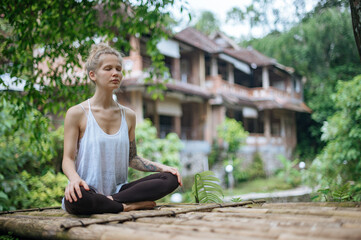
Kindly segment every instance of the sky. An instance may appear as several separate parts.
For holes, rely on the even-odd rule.
[[[226,19],[227,13],[231,8],[236,7],[243,8],[248,5],[253,1],[251,0],[187,0],[188,4],[189,11],[195,16],[192,20],[193,25],[196,19],[204,9],[213,12],[218,19],[220,20],[221,24],[221,30],[230,36],[236,39],[245,38],[250,35],[250,27],[246,24],[239,24],[235,25],[230,23],[226,23]],[[290,10],[290,4],[292,4],[293,0],[274,0],[275,4],[282,14],[288,18],[292,18],[292,13]],[[183,21],[179,27],[176,32],[181,30],[186,27],[189,21],[188,20],[187,13],[179,14],[179,10],[176,6],[172,12],[175,17],[179,19],[183,19]],[[255,28],[252,33],[253,37],[261,37],[265,34],[265,30],[261,28]],[[318,1],[316,0],[306,0],[306,11],[310,11],[315,5]]]

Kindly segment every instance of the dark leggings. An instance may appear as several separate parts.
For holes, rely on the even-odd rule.
[[[112,195],[114,201],[101,194],[96,193],[93,189],[88,191],[81,187],[82,198],[79,198],[77,194],[77,201],[70,202],[65,199],[65,207],[68,213],[73,214],[82,214],[86,215],[90,214],[111,213],[117,213],[123,211],[123,203],[130,203],[144,201],[154,201],[159,199],[174,191],[178,186],[178,181],[176,176],[170,173],[157,173],[123,185],[119,192]]]

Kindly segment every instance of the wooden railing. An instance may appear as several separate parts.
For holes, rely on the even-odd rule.
[[[302,95],[298,93],[294,93],[292,94],[278,89],[273,87],[265,88],[257,87],[259,88],[248,88],[237,84],[233,84],[228,82],[224,80],[219,76],[213,77],[208,77],[206,81],[206,87],[214,93],[221,93],[219,92],[227,93],[231,93],[243,97],[253,99],[281,98],[282,99],[297,99],[302,100]]]

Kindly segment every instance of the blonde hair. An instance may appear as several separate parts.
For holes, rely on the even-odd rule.
[[[96,71],[98,68],[100,64],[100,56],[103,54],[112,54],[118,57],[121,64],[122,65],[123,65],[123,61],[121,53],[115,49],[104,43],[101,43],[97,44],[92,44],[90,52],[88,58],[85,64],[86,70],[88,76],[90,80],[89,72],[92,71]]]

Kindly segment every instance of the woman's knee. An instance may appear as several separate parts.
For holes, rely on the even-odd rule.
[[[72,200],[72,202],[71,202],[67,200],[64,201],[65,209],[66,209],[68,213],[75,214],[84,214],[81,210],[90,206],[91,204],[91,199],[90,194],[92,194],[91,190],[85,190],[84,187],[81,186],[80,188],[82,196],[81,199],[75,191],[75,194],[77,198],[77,200],[76,201]]]
[[[174,191],[179,185],[178,181],[178,177],[177,176],[173,174],[168,172],[164,172],[163,175],[165,179],[165,180],[167,183],[167,187],[169,190],[170,191]]]

